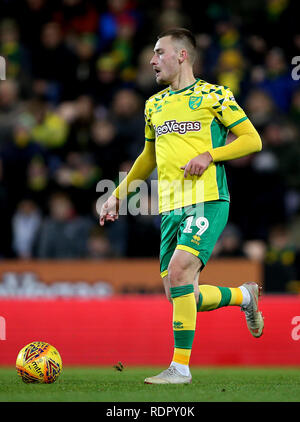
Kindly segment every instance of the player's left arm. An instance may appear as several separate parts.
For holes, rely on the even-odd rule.
[[[184,177],[187,177],[188,174],[191,175],[201,176],[211,162],[216,162],[236,159],[260,151],[262,148],[262,144],[260,136],[248,118],[242,122],[234,126],[231,131],[237,138],[227,145],[215,148],[212,148],[190,160],[185,166],[181,167],[184,172]]]
[[[258,133],[253,125],[248,118],[232,128],[231,131],[237,138],[230,143],[224,146],[212,149],[208,151],[212,158],[214,162],[231,160],[235,159],[240,158],[253,153],[258,152],[262,149],[262,144],[261,139]]]
[[[201,176],[211,163],[236,159],[262,150],[262,143],[259,135],[241,107],[237,103],[230,88],[219,86],[217,91],[211,94],[211,100],[210,109],[216,120],[228,130],[230,130],[237,138],[232,142],[226,145],[209,149],[191,160],[183,167],[185,178],[188,174],[193,175]]]

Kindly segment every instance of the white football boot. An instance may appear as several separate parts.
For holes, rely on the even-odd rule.
[[[170,367],[159,374],[155,376],[146,378],[144,381],[145,384],[186,384],[191,383],[192,379],[192,375],[186,376],[182,375],[175,367],[171,365]]]
[[[258,308],[258,298],[261,293],[261,287],[257,284],[253,282],[248,282],[241,285],[247,289],[250,295],[250,304],[243,306],[241,306],[241,310],[245,313],[246,322],[249,330],[252,335],[257,338],[263,334],[264,324],[264,320],[262,314]]]

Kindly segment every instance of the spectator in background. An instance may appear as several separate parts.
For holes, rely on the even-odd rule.
[[[91,229],[87,242],[87,250],[86,257],[99,260],[100,259],[105,259],[113,257],[113,253],[112,246],[107,235],[105,230],[98,226],[96,226]]]
[[[13,238],[12,242],[13,248],[15,253],[18,258],[27,259],[32,258],[32,252],[34,240],[41,223],[41,215],[40,211],[37,206],[32,200],[28,199],[23,199],[18,205],[15,213],[12,219],[12,232]]]
[[[239,159],[228,163],[227,170],[231,194],[231,221],[239,227],[243,234],[245,240],[255,239],[266,240],[270,226],[285,219],[284,187],[276,169],[273,165],[273,159],[268,154],[261,159]],[[237,179],[237,173],[241,176]]]
[[[242,61],[240,56],[242,49],[242,44],[243,44],[240,32],[235,24],[226,14],[221,13],[221,14],[213,23],[215,29],[211,35],[198,37],[198,42],[199,48],[203,55],[204,72],[212,82],[217,82],[219,61],[224,61],[226,72],[234,73],[235,84],[237,84],[236,80],[241,78],[241,71],[244,70],[245,65]]]
[[[93,97],[94,101],[98,104],[98,107],[104,109],[104,112],[107,112],[111,104],[113,96],[124,86],[123,82],[120,77],[119,72],[118,66],[114,58],[107,54],[99,57],[96,63],[96,78],[95,85],[93,88]]]
[[[11,20],[4,20],[0,26],[0,55],[6,58],[6,78],[9,80],[17,80],[19,86],[20,92],[23,97],[28,97],[31,91],[31,67],[29,57],[29,53],[25,47],[20,43],[19,29],[15,21]]]
[[[46,0],[27,0],[23,1],[18,1],[16,6],[15,2],[5,2],[8,4],[10,3],[12,8],[11,13],[16,21],[20,30],[20,38],[28,50],[31,51],[37,47],[38,45],[42,28],[46,23],[52,20],[53,11],[55,6],[55,2],[50,2]]]
[[[40,43],[36,50],[32,54],[33,88],[34,95],[42,96],[55,105],[60,101],[65,100],[72,99],[74,95],[73,87],[76,80],[75,75],[76,61],[74,55],[65,43],[60,25],[55,22],[47,22],[42,29]]]
[[[100,15],[98,28],[99,42],[99,48],[100,52],[106,52],[110,50],[112,44],[117,38],[119,33],[120,25],[125,22],[131,21],[136,29],[140,23],[140,16],[137,10],[134,6],[134,2],[126,0],[107,0],[107,9]]]
[[[46,210],[46,203],[48,199],[49,194],[53,188],[53,184],[49,173],[49,168],[47,162],[43,156],[36,155],[30,162],[27,167],[26,176],[26,183],[25,190],[26,194],[30,196],[44,213]]]
[[[99,167],[101,179],[115,180],[118,175],[118,169],[122,161],[124,161],[126,156],[126,147],[125,143],[127,139],[124,139],[124,137],[118,136],[116,128],[110,118],[103,118],[94,121],[91,128],[91,145],[90,150],[94,157],[95,161]],[[115,163],[112,165],[111,160]]]
[[[18,85],[16,81],[10,80],[6,80],[0,82],[0,150],[2,147],[2,145],[6,144],[11,138],[14,126],[22,109],[22,106],[19,100],[18,93]]]
[[[8,193],[7,188],[3,182],[4,178],[3,169],[3,160],[0,152],[0,229],[1,233],[0,252],[0,259],[14,256],[12,248],[12,243],[11,222],[12,212],[14,212],[14,207],[12,210],[9,201],[9,197]]]
[[[287,28],[291,29],[291,33],[294,29],[294,23],[297,27],[297,11],[295,2],[288,0],[280,1],[282,0],[265,0],[263,9],[253,24],[260,32],[269,45],[277,45],[281,47],[288,44],[290,40],[290,34],[288,30],[278,30],[278,28]]]
[[[71,201],[67,195],[63,193],[56,193],[51,196],[49,203],[49,217],[46,217],[42,223],[35,241],[35,253],[37,258],[50,259],[66,259],[81,258],[85,257],[88,239],[92,223],[88,218],[76,215],[74,207]]]
[[[222,258],[245,257],[245,253],[243,251],[242,233],[240,231],[238,227],[233,224],[229,224],[225,228],[220,238],[216,249],[217,249],[215,256]]]
[[[283,112],[287,112],[289,111],[291,99],[294,92],[300,85],[299,81],[294,81],[291,76],[291,70],[288,66],[283,51],[278,48],[272,48],[267,54],[265,60],[265,72],[261,76],[261,80],[256,82],[256,86],[268,93],[275,103],[279,110]]]
[[[240,49],[243,44],[241,33],[237,24],[234,20],[232,16],[228,16],[225,12],[225,14],[221,15],[219,19],[217,19],[215,28],[216,32],[216,40],[218,47],[219,45],[220,52],[230,49]]]
[[[62,0],[60,3],[59,8],[56,9],[53,14],[53,20],[59,24],[63,30],[65,38],[68,40],[76,34],[96,33],[98,22],[98,11],[92,1],[86,0]]]
[[[264,178],[256,172],[253,164],[256,155],[254,155],[226,162],[226,171],[228,178],[228,184],[231,197],[231,205],[230,222],[237,226],[241,231],[245,240],[252,239],[265,239],[268,233],[265,233],[263,223],[259,220],[265,216],[258,207],[258,202],[263,195],[266,184],[270,179],[264,182]],[[236,137],[230,132],[227,138],[227,143],[232,142]]]
[[[2,149],[0,155],[3,161],[3,183],[9,196],[8,200],[7,207],[12,214],[17,203],[19,202],[27,188],[27,175],[28,167],[32,161],[38,158],[47,161],[47,153],[44,148],[33,140],[32,132],[34,121],[30,115],[24,113],[19,115],[13,128],[12,136]]]
[[[242,225],[242,230],[246,235],[247,239],[251,232],[254,239],[267,239],[269,227],[284,222],[294,214],[299,204],[299,184],[300,178],[299,167],[300,151],[298,143],[298,132],[284,120],[280,120],[268,122],[262,129],[263,149],[258,155],[254,155],[251,160],[239,160],[229,163],[228,170],[232,196],[232,212],[231,216],[238,225]],[[251,222],[242,223],[243,217],[242,203],[236,203],[235,198],[241,199],[246,194],[245,201],[248,211],[252,217]],[[242,165],[244,174],[242,179],[234,177],[236,166],[241,171],[240,165]],[[243,186],[239,182],[243,180]]]
[[[217,83],[221,85],[230,86],[231,89],[234,95],[238,97],[241,93],[241,84],[244,77],[245,67],[245,62],[242,56],[240,51],[237,49],[227,49],[222,51],[219,57],[217,66],[216,71]]]
[[[149,13],[149,18],[152,23],[150,30],[150,34],[151,36],[150,40],[156,37],[156,35],[169,29],[176,27],[183,27],[190,28],[192,24],[192,21],[189,14],[186,11],[186,4],[183,6],[182,0],[161,0],[157,8],[153,8]]]
[[[137,153],[141,152],[144,145],[144,117],[142,104],[140,96],[132,89],[120,89],[113,98],[111,110],[111,116],[113,124],[116,126],[117,134],[123,138],[127,139],[129,141],[126,147],[126,151],[130,159],[134,159]]]
[[[81,154],[77,152],[71,152],[67,154],[66,161],[60,165],[54,174],[54,178],[58,189],[63,190],[69,194],[79,214],[84,216],[90,209],[90,205],[96,196],[95,187],[100,178],[100,172],[98,167],[95,163],[94,158],[88,153]]]
[[[295,212],[294,205],[290,202],[291,198],[291,195],[299,197],[298,202],[300,201],[299,193],[300,183],[300,168],[299,164],[300,158],[300,148],[298,134],[294,129],[294,127],[288,124],[287,121],[278,121],[270,123],[264,128],[263,137],[265,147],[264,150],[263,155],[269,155],[269,159],[272,159],[274,163],[273,168],[278,174],[284,190],[286,214],[291,215]],[[259,161],[258,156],[257,159]]]
[[[75,65],[74,69],[75,79],[73,87],[73,93],[74,97],[85,95],[92,95],[93,91],[96,81],[96,73],[97,47],[96,42],[97,44],[96,36],[92,33],[87,33],[76,36],[73,43],[74,45],[73,49],[75,56]]]
[[[62,156],[65,150],[69,129],[69,124],[57,110],[51,107],[50,103],[40,98],[36,97],[31,100],[27,108],[28,111],[34,119],[34,125],[32,129],[32,137],[35,142],[47,150],[51,159],[52,160],[48,163],[55,168],[57,159]]]
[[[289,115],[291,119],[298,127],[299,130],[300,126],[300,88],[294,92],[291,100],[290,109]]]
[[[256,89],[251,91],[245,99],[245,108],[248,116],[256,127],[258,131],[263,130],[266,124],[273,120],[277,119],[280,115],[273,101],[269,95],[265,92],[261,90]]]
[[[292,37],[292,44],[291,42],[288,48],[287,46],[287,57],[291,57],[298,56],[300,55],[300,33],[299,28],[297,23],[297,27]]]
[[[292,243],[296,246],[296,247],[300,252],[300,206],[298,206],[298,208],[297,212],[293,215],[288,224],[288,231],[289,231]],[[299,274],[299,281],[300,279],[300,272]]]
[[[129,16],[123,16],[119,22],[117,34],[115,40],[113,41],[110,54],[114,59],[118,66],[120,73],[121,79],[125,81],[129,81],[134,80],[135,76],[135,70],[133,69],[134,53],[134,37],[136,33],[136,23],[133,17]]]
[[[285,176],[281,172],[277,157],[273,150],[282,143],[281,134],[281,126],[279,123],[280,128],[273,131],[269,130],[269,124],[262,133],[263,149],[260,154],[254,155],[250,163],[249,170],[251,169],[251,173],[245,174],[246,182],[244,193],[245,197],[245,204],[251,217],[242,230],[245,231],[247,239],[261,239],[266,240],[268,236],[270,227],[285,221],[287,217],[286,203],[285,199],[287,190],[285,180]],[[240,195],[239,201],[243,194],[240,190],[241,186],[239,180],[236,181],[232,179],[231,183],[237,186],[238,191],[234,195]],[[239,160],[235,163],[231,162],[231,170],[238,164]],[[275,124],[270,123],[270,128]]]
[[[245,44],[245,54],[252,66],[263,66],[264,60],[266,54],[268,49],[266,41],[262,36],[256,33],[252,34],[250,34],[247,38]]]
[[[60,110],[63,119],[67,121],[69,125],[69,129],[66,144],[65,152],[80,152],[84,153],[90,150],[91,144],[90,139],[91,129],[95,116],[95,106],[92,97],[85,95],[81,95],[72,102],[68,102],[64,103],[64,109]],[[65,153],[64,158],[67,157]]]

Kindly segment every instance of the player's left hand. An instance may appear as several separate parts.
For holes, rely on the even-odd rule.
[[[201,176],[206,169],[213,160],[209,152],[205,152],[197,156],[192,159],[184,166],[180,167],[184,172],[184,177],[185,179],[188,175],[195,176]]]

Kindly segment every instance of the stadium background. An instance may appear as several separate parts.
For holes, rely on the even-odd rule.
[[[163,298],[157,258],[159,250],[159,216],[124,216],[116,223],[100,228],[98,224],[96,184],[102,179],[117,180],[119,172],[128,170],[144,144],[143,101],[158,90],[149,64],[157,34],[170,27],[178,26],[190,28],[197,35],[198,55],[194,74],[210,82],[229,86],[262,137],[263,149],[261,153],[225,163],[232,200],[229,223],[215,248],[211,262],[203,274],[202,281],[222,285],[236,285],[247,280],[257,280],[263,285],[265,296],[261,304],[268,323],[266,332],[258,345],[248,334],[237,309],[226,309],[201,315],[192,364],[300,364],[299,355],[300,227],[300,83],[292,77],[292,58],[300,55],[300,36],[295,3],[289,0],[201,2],[201,13],[195,11],[192,2],[169,0],[152,2],[119,0],[96,1],[80,0],[0,0],[0,54],[6,60],[6,80],[0,81],[0,340],[0,364],[13,364],[19,348],[36,339],[52,342],[61,352],[65,363],[110,364],[119,360],[129,364],[165,364],[169,357],[173,339],[169,329],[171,308]],[[153,311],[160,316],[160,327],[151,327]],[[74,346],[79,343],[86,345],[74,356]],[[158,344],[162,346],[154,352],[152,347]],[[228,325],[234,334],[228,335]]]

